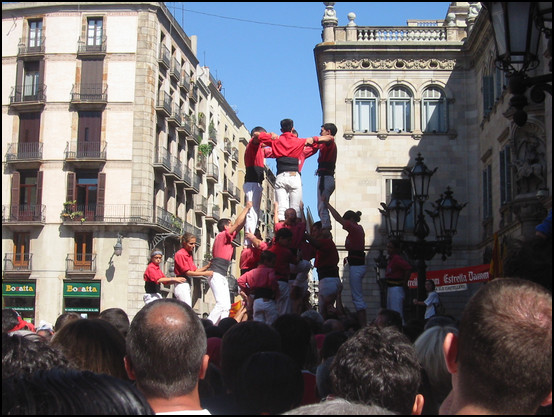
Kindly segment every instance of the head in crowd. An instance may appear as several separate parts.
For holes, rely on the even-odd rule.
[[[282,346],[282,351],[294,360],[301,370],[306,368],[306,361],[310,352],[312,335],[311,328],[308,322],[300,316],[296,314],[285,314],[280,316],[274,321],[272,325],[281,336]]]
[[[341,398],[334,398],[319,403],[301,406],[290,411],[283,413],[283,415],[396,415],[399,413],[396,413],[377,405],[368,405],[355,402],[351,402]]]
[[[2,333],[2,378],[6,378],[18,375],[27,375],[39,370],[45,370],[57,367],[64,368],[69,368],[69,362],[61,352],[40,339],[14,334]],[[31,332],[30,336],[34,335]]]
[[[145,394],[148,399],[155,398],[169,399],[176,397],[185,396],[194,392],[197,388],[199,379],[203,377],[210,358],[206,355],[207,341],[203,325],[192,308],[185,303],[175,299],[165,298],[148,304],[143,307],[132,320],[127,339],[127,350],[125,362],[129,377],[136,382],[137,387]]]
[[[376,317],[372,323],[381,328],[387,327],[394,326],[397,330],[402,331],[403,326],[402,325],[402,318],[399,312],[389,309],[381,308],[378,312]]]
[[[80,319],[68,323],[55,333],[50,344],[61,351],[73,367],[77,369],[107,374],[127,380],[123,360],[125,353],[125,340],[119,331],[107,321],[98,319]]]
[[[355,211],[349,210],[348,210],[344,213],[343,218],[344,220],[351,221],[357,223],[359,223],[360,222],[362,213],[359,211],[353,212]]]
[[[447,367],[452,376],[453,390],[441,408],[441,412],[458,412],[476,414],[534,414],[541,405],[545,406],[552,403],[552,294],[544,287],[531,281],[514,278],[497,278],[481,287],[471,298],[464,309],[459,326],[459,336],[449,332],[445,339],[444,346]]]
[[[258,127],[254,127],[251,131],[251,137],[253,137],[255,133],[266,133],[266,129],[262,128],[264,127],[256,126]]]
[[[59,315],[54,325],[54,331],[57,332],[66,324],[72,321],[82,319],[82,318],[78,313],[74,312],[67,312]]]
[[[26,321],[22,319],[20,314],[15,310],[10,308],[2,309],[2,332],[12,332],[22,330],[28,330],[33,332],[36,330],[33,324]]]
[[[414,345],[419,362],[426,373],[436,402],[440,405],[449,393],[452,387],[451,377],[445,364],[443,348],[445,338],[448,333],[458,334],[457,328],[449,326],[434,326],[424,331],[415,341]],[[425,397],[426,406],[428,401]]]
[[[257,352],[249,357],[239,370],[239,378],[233,391],[239,410],[246,414],[279,414],[292,409],[300,405],[302,398],[304,386],[302,372],[290,357],[280,352]]]
[[[276,351],[280,352],[282,348],[281,339],[279,333],[272,327],[262,322],[252,321],[241,322],[229,329],[222,338],[221,351],[221,365],[224,382],[231,391],[235,385],[236,387],[239,370],[248,357],[257,352]]]
[[[546,239],[536,236],[528,240],[514,239],[505,239],[506,250],[503,259],[503,276],[520,278],[529,280],[537,283],[552,291],[552,238]]]
[[[220,219],[217,223],[217,226],[218,232],[222,232],[224,231],[226,227],[231,225],[231,220],[227,218],[222,218],[224,219]]]
[[[332,136],[335,136],[338,130],[335,124],[331,123],[326,123],[321,126],[324,130],[325,130],[329,131]]]
[[[99,374],[88,371],[66,370],[57,368],[48,370],[42,370],[32,374],[16,376],[2,380],[2,414],[19,415],[153,415],[154,413],[144,396],[128,381],[105,374]]]
[[[281,120],[280,124],[281,128],[281,132],[285,133],[286,132],[292,132],[292,131],[294,127],[294,123],[292,119],[287,119],[289,118]]]
[[[123,309],[119,308],[109,308],[101,312],[98,318],[106,321],[110,323],[115,326],[125,339],[128,332],[130,324],[129,318],[127,314]]]
[[[370,325],[361,329],[341,345],[331,366],[330,376],[334,395],[349,401],[377,405],[401,414],[420,414],[423,406],[423,397],[418,392],[421,381],[421,369],[413,345],[403,334],[393,327],[380,328]]]

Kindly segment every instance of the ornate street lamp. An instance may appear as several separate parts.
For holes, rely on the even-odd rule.
[[[549,73],[532,77],[528,76],[527,72],[536,69],[539,65],[539,47],[542,34],[548,39],[547,55],[550,60],[552,51],[551,40],[551,28],[546,27],[545,22],[552,22],[552,2],[482,2],[483,6],[488,10],[489,18],[493,27],[497,51],[496,65],[505,72],[509,81],[509,88],[512,95],[510,104],[515,110],[513,117],[514,122],[519,126],[524,126],[527,120],[527,114],[523,109],[528,103],[525,93],[528,87],[532,87],[530,94],[531,99],[537,103],[544,102],[546,92],[552,95],[552,74],[551,59],[549,62]]]
[[[441,253],[443,261],[451,255],[452,237],[456,234],[459,214],[466,204],[460,204],[454,199],[452,190],[448,186],[445,192],[433,205],[433,211],[424,210],[424,203],[430,198],[428,193],[431,178],[438,168],[431,170],[424,164],[422,155],[418,154],[414,168],[402,171],[411,179],[412,189],[412,197],[415,203],[415,211],[416,221],[413,234],[417,240],[406,239],[406,219],[410,212],[412,203],[406,204],[392,195],[390,204],[380,203],[383,208],[379,210],[386,220],[388,239],[400,241],[403,249],[410,259],[417,260],[417,270],[418,278],[417,295],[420,300],[425,298],[426,261],[430,260],[437,254]],[[425,240],[431,231],[426,220],[425,212],[432,218],[436,236],[434,241]],[[418,317],[423,317],[424,310],[418,305]]]

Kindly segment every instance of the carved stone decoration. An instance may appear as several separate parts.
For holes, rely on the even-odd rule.
[[[513,133],[512,140],[512,163],[514,170],[516,189],[516,195],[527,194],[531,194],[535,195],[538,191],[546,186],[546,147],[544,137],[544,133],[536,124],[528,123],[522,128],[516,128]]]
[[[444,70],[453,71],[456,65],[456,61],[451,59],[407,59],[374,59],[363,58],[361,59],[344,59],[337,62],[336,69],[352,70],[357,69],[382,70],[392,70],[396,69],[407,70]]]

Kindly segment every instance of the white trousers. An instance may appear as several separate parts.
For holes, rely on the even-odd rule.
[[[188,305],[192,307],[191,290],[190,284],[187,282],[183,283],[181,283],[175,284],[174,288],[174,292],[175,298],[186,303]]]
[[[214,325],[218,324],[220,320],[229,316],[231,306],[229,289],[227,277],[220,274],[221,273],[214,272],[212,277],[207,279],[212,291],[216,303],[208,318]]]
[[[317,193],[317,202],[318,214],[320,219],[322,223],[322,228],[331,228],[331,225],[329,211],[325,204],[326,199],[328,201],[330,197],[333,193],[335,189],[335,180],[334,176],[318,176]]]
[[[349,265],[349,280],[352,298],[353,303],[356,311],[365,310],[367,306],[364,300],[362,288],[362,280],[365,274],[367,269],[366,265]]]
[[[292,304],[290,298],[290,286],[289,282],[282,281],[278,281],[279,291],[279,296],[276,300],[277,308],[279,316],[280,315],[288,314],[292,313]]]
[[[259,299],[254,300],[253,307],[253,320],[263,322],[269,325],[272,325],[274,321],[278,318],[279,314],[277,308],[275,300],[270,299],[266,301],[262,298],[257,298]]]
[[[302,201],[302,182],[300,173],[296,172],[284,172],[276,175],[275,188],[275,198],[278,204],[278,215],[280,221],[285,219],[284,213],[289,208],[294,208],[297,213],[297,217],[301,217],[300,204]]]
[[[250,208],[246,216],[245,225],[244,227],[245,233],[254,233],[257,227],[258,223],[263,188],[262,185],[256,182],[246,182],[243,186],[243,190],[245,194],[245,202],[252,201],[252,208]],[[244,240],[244,246],[249,246],[251,243],[246,237]]]

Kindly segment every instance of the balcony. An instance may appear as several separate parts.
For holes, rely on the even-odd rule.
[[[65,151],[65,160],[75,162],[89,162],[93,163],[105,163],[107,156],[107,151],[106,153],[107,143],[105,142],[87,142],[76,140],[78,141],[72,141],[67,143]]]
[[[180,135],[184,135],[187,139],[187,141],[192,133],[192,124],[191,119],[189,115],[184,115],[178,127],[177,125],[177,131]]]
[[[167,93],[162,90],[159,94],[155,109],[161,117],[170,117],[172,112],[172,100],[171,96]]]
[[[183,89],[186,93],[187,92],[190,90],[191,78],[188,74],[183,74],[179,82],[179,87]]]
[[[42,159],[43,153],[43,143],[41,142],[20,143],[13,143],[9,144],[5,157],[7,163],[28,162],[39,162],[39,164]]]
[[[235,163],[238,163],[239,159],[239,153],[238,148],[234,147],[232,147],[231,152],[231,161]]]
[[[47,87],[43,84],[32,84],[30,85],[17,85],[13,87],[10,96],[10,109],[14,111],[24,112],[25,111],[41,111],[44,107],[46,99],[45,92]]]
[[[4,258],[3,270],[4,276],[9,275],[30,275],[32,271],[32,253],[5,253]]]
[[[173,58],[171,64],[170,77],[176,82],[180,80],[181,76],[181,66],[177,59]]]
[[[73,86],[71,93],[71,105],[81,110],[102,110],[107,104],[107,85],[100,83],[95,83],[91,84],[77,84]]]
[[[217,223],[220,219],[220,209],[218,205],[211,205],[208,209],[205,220],[208,222],[213,223]]]
[[[41,36],[40,38],[33,40],[29,40],[25,42],[20,38],[18,46],[18,58],[23,60],[30,59],[39,59],[43,57],[45,53],[45,37]]]
[[[106,55],[107,36],[103,36],[100,40],[94,39],[92,43],[85,41],[81,38],[78,39],[77,54],[78,58],[93,57],[101,57]]]
[[[180,234],[182,233],[183,225],[183,221],[178,217],[166,210],[161,207],[156,207],[156,224],[166,229],[167,229],[173,233]]]
[[[94,276],[96,273],[96,254],[90,253],[71,253],[67,254],[66,261],[66,275],[87,276]]]
[[[158,60],[159,65],[167,70],[170,68],[171,56],[169,49],[164,45],[160,45]]]
[[[203,173],[201,174],[205,174],[207,171],[207,161],[205,156],[199,153],[197,159],[196,163],[196,167],[197,171]]]
[[[156,152],[154,156],[154,160],[153,164],[155,168],[161,169],[165,173],[170,173],[172,168],[171,161],[171,157],[170,153],[167,149],[163,147],[159,147]]]
[[[24,204],[22,205],[16,204],[10,205],[2,205],[2,223],[5,224],[17,225],[37,223],[41,225],[45,223],[45,205],[37,204]]]
[[[208,212],[208,205],[207,198],[199,195],[197,195],[195,199],[194,209],[196,213],[201,215],[206,216]]]
[[[208,163],[206,175],[206,180],[211,182],[216,183],[218,182],[219,174],[219,170],[218,166],[214,163]]]
[[[229,138],[225,137],[224,140],[224,152],[226,156],[230,156],[232,147]]]
[[[180,159],[176,157],[172,156],[171,159],[171,171],[177,181],[182,181],[183,179],[183,165]]]
[[[197,86],[193,84],[191,89],[189,92],[189,99],[195,102],[195,103],[198,102],[198,88]]]
[[[183,176],[185,185],[185,191],[192,192],[193,194],[197,194],[199,192],[200,188],[200,177],[196,175],[192,175],[192,173],[190,170],[186,169]]]
[[[168,119],[168,124],[171,126],[177,127],[181,126],[182,121],[180,108],[174,105],[170,115]]]

